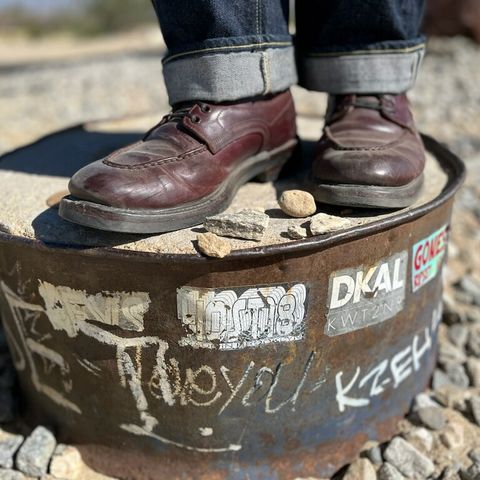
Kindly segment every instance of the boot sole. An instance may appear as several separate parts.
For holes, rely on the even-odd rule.
[[[289,158],[298,142],[297,138],[292,140],[269,152],[263,152],[242,162],[216,190],[207,196],[197,201],[168,208],[158,209],[130,209],[113,207],[69,196],[62,198],[59,207],[59,215],[66,220],[85,226],[107,231],[127,233],[163,233],[202,224],[206,217],[220,213],[230,205],[237,191],[243,184],[256,177],[261,181],[274,181]]]
[[[310,190],[316,201],[329,204],[335,205],[366,208],[403,208],[412,205],[418,197],[423,184],[423,174],[408,184],[396,187],[378,186],[347,184],[317,184],[310,180],[311,185]]]

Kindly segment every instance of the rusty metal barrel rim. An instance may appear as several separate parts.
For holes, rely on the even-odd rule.
[[[37,239],[30,239],[10,234],[0,231],[0,241],[19,242],[39,248],[70,250],[77,255],[80,251],[83,255],[94,256],[100,254],[106,257],[134,257],[139,260],[162,262],[224,262],[228,260],[238,260],[257,257],[265,257],[278,254],[299,253],[303,254],[313,250],[324,249],[344,242],[363,237],[400,225],[418,218],[434,210],[450,199],[457,191],[463,183],[466,173],[466,167],[461,159],[430,136],[422,133],[422,139],[427,150],[433,154],[448,175],[448,181],[441,195],[426,203],[408,211],[402,211],[389,217],[363,225],[320,236],[315,236],[278,245],[274,245],[235,250],[226,258],[222,259],[207,258],[201,255],[157,253],[137,251],[125,251],[107,246],[83,248],[52,243],[45,243]]]

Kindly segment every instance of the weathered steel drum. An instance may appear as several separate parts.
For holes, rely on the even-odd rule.
[[[441,317],[441,267],[445,257],[453,197],[464,176],[464,166],[455,156],[427,136],[424,142],[447,178],[440,194],[415,208],[390,214],[333,234],[239,250],[224,259],[208,259],[194,253],[159,253],[116,248],[115,242],[108,246],[74,247],[51,241],[45,231],[35,239],[4,227],[0,237],[1,308],[6,334],[19,376],[28,415],[54,427],[60,440],[78,445],[86,462],[101,472],[127,479],[292,479],[296,477],[329,476],[352,458],[368,440],[387,440],[395,431],[397,422],[408,409],[413,396],[428,384],[434,364],[438,323]],[[32,222],[34,228],[57,215],[51,208]],[[78,227],[75,233],[86,238],[97,233]],[[45,174],[18,167],[22,175]],[[4,171],[15,169],[7,156]],[[36,189],[34,180],[22,189]]]

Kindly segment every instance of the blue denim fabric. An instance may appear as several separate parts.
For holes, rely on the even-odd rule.
[[[313,53],[320,54],[329,54],[348,53],[359,51],[394,50],[399,49],[404,50],[424,42],[424,37],[419,34],[424,8],[424,0],[296,0],[296,47],[298,55]]]
[[[153,0],[154,5],[168,49],[164,62],[189,55],[254,50],[287,46],[293,42],[288,32],[289,0]],[[424,0],[296,0],[296,43],[297,54],[344,53],[367,50],[373,51],[381,50],[405,49],[422,43],[425,39],[419,33],[424,7]]]
[[[289,9],[288,0],[153,0],[154,5],[168,50],[164,62],[189,55],[199,55],[197,54],[246,51],[286,46],[291,45],[292,41],[288,31],[288,21]]]
[[[168,50],[163,62],[165,82],[171,103],[199,99],[219,102],[278,92],[284,90],[297,82],[306,89],[334,93],[392,93],[408,91],[414,84],[424,53],[424,38],[419,32],[425,0],[296,0],[296,36],[294,42],[288,31],[289,0],[152,0],[161,26]]]

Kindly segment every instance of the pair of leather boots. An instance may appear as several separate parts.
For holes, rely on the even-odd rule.
[[[178,105],[139,141],[86,166],[73,175],[69,185],[71,196],[63,198],[59,211],[63,218],[87,226],[105,230],[135,233],[155,233],[175,230],[203,223],[205,217],[218,213],[227,208],[239,187],[254,177],[268,182],[275,179],[297,145],[295,110],[290,90],[275,95],[236,103],[213,104],[199,101]],[[421,189],[425,159],[423,145],[416,130],[406,95],[385,95],[330,95],[323,134],[317,143],[308,183],[310,191],[318,202],[355,207],[400,208],[412,204]]]

